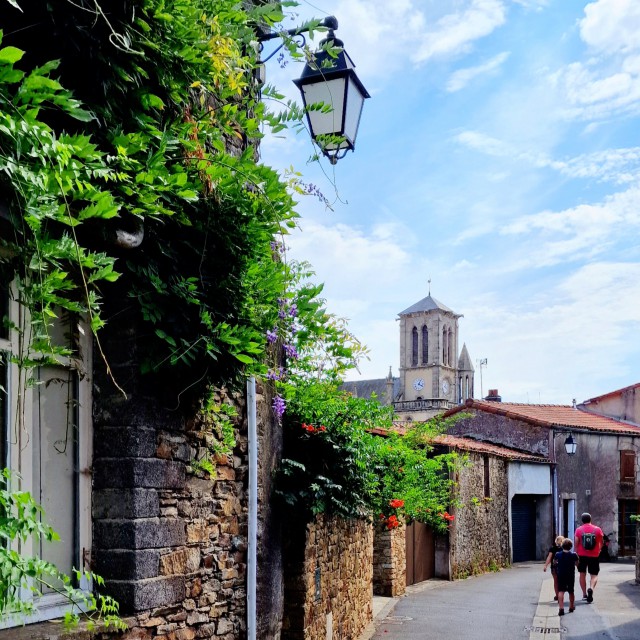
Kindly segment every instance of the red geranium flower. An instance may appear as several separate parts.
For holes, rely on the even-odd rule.
[[[404,506],[404,500],[398,499],[394,499],[390,500],[389,505],[393,508],[400,508]]]

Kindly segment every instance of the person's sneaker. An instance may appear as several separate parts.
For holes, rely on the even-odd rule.
[[[585,593],[585,595],[583,595],[582,600],[584,601],[588,601],[588,597]]]
[[[557,601],[558,600],[558,596],[556,596],[558,595],[554,596],[554,601]]]
[[[570,607],[569,609],[569,613],[573,612],[575,611],[575,607]]]
[[[592,603],[593,601],[593,591],[590,587],[587,591],[587,601],[588,603]]]
[[[565,615],[565,613],[564,609],[559,609],[559,611],[558,615],[561,616]]]

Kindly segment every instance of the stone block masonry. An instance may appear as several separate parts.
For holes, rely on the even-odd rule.
[[[190,472],[189,462],[206,449],[208,434],[206,426],[198,417],[182,418],[143,403],[128,408],[103,400],[94,418],[93,568],[106,579],[107,591],[117,598],[131,628],[121,637],[127,640],[195,640],[204,639],[235,640],[246,635],[246,574],[247,524],[246,501],[247,465],[246,417],[243,395],[220,392],[215,401],[235,404],[239,415],[235,426],[237,444],[232,454],[216,456],[216,478]]]
[[[370,523],[362,520],[348,520],[320,515],[311,524],[291,524],[284,537],[286,541],[284,550],[285,602],[282,636],[282,640],[356,640],[372,617],[373,541],[373,529]]]
[[[382,596],[393,597],[404,594],[406,589],[406,526],[403,522],[399,527],[390,530],[383,524],[377,524],[374,531],[373,576],[373,594]]]

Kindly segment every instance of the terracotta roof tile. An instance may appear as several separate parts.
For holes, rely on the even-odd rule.
[[[465,405],[446,412],[445,417],[469,408],[492,413],[515,419],[524,420],[542,426],[571,428],[591,431],[621,433],[636,435],[640,436],[640,427],[636,426],[593,413],[586,412],[568,405],[544,405],[497,402],[491,402],[476,400],[468,400]]]
[[[545,457],[526,453],[505,447],[480,441],[474,439],[448,435],[441,435],[434,438],[433,443],[448,446],[465,451],[472,452],[485,453],[512,460],[540,463],[547,463],[551,462]]]

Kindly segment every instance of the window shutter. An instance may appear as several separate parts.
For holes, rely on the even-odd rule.
[[[636,453],[632,450],[625,450],[620,452],[620,482],[635,482],[635,465]]]

